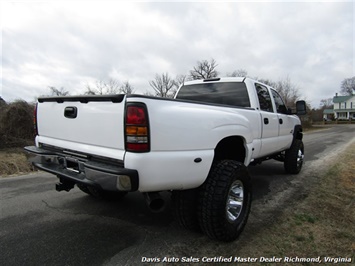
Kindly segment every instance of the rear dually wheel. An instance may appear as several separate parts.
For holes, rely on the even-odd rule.
[[[203,232],[213,239],[224,241],[232,241],[236,239],[242,231],[247,221],[251,206],[252,190],[251,180],[246,167],[243,163],[231,160],[222,160],[213,164],[208,177],[200,190],[198,209],[198,215],[200,226]]]

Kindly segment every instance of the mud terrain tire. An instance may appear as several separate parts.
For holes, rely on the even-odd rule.
[[[200,191],[198,209],[198,215],[200,226],[203,232],[211,238],[226,242],[235,240],[243,230],[246,223],[251,208],[252,190],[251,180],[246,167],[243,163],[231,160],[223,160],[213,164],[209,174],[205,182],[202,186]]]
[[[195,231],[200,231],[197,212],[197,205],[198,189],[189,189],[191,190],[175,191],[172,192],[172,206],[173,212],[175,219],[179,224],[182,227],[188,230]]]

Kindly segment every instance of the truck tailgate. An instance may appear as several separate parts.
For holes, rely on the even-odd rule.
[[[124,107],[125,103],[123,95],[116,95],[116,99],[111,96],[100,96],[64,97],[40,98],[37,108],[37,116],[38,134],[37,141],[48,145],[59,146],[63,148],[69,147],[80,152],[99,154],[102,156],[114,157],[118,159],[122,159],[124,154],[124,131],[123,127],[124,121]]]

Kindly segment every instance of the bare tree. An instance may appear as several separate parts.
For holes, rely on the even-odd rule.
[[[53,96],[65,96],[69,95],[69,91],[67,91],[62,87],[59,89],[56,88],[52,86],[47,87],[50,89],[51,93],[50,95]]]
[[[119,93],[120,91],[120,93],[130,95],[128,94],[133,94],[135,90],[131,84],[128,81],[124,82],[120,87]]]
[[[185,83],[186,80],[187,82],[187,76],[185,75],[177,75],[175,79],[175,85],[178,89],[180,86],[181,85]]]
[[[277,82],[271,81],[273,80],[266,79],[262,79],[254,78],[257,80],[262,83],[272,87],[275,88],[277,87]]]
[[[227,73],[227,77],[246,77],[248,73],[247,72],[247,71],[243,69],[240,69],[236,70],[231,73]]]
[[[96,89],[92,87],[88,84],[87,83],[86,88],[87,89],[84,94],[89,95],[96,95],[97,93]]]
[[[192,68],[194,69],[192,70],[190,70],[190,78],[193,80],[204,79],[213,78],[217,77],[219,73],[218,73],[216,69],[217,65],[216,61],[212,58],[210,62],[206,60],[198,61],[196,66]]]
[[[291,82],[291,80],[288,75],[287,77],[276,82],[272,80],[266,79],[258,79],[258,81],[274,88],[280,95],[283,99],[287,107],[294,107],[294,106],[296,102],[300,97],[299,88]]]
[[[175,81],[170,77],[168,73],[164,73],[160,75],[156,73],[155,80],[153,80],[149,81],[150,86],[154,89],[156,96],[161,97],[170,98],[173,96],[172,93],[172,89],[173,89],[175,85]]]
[[[143,95],[153,97],[155,96],[151,91],[147,90],[143,93]]]
[[[322,110],[327,109],[329,109],[333,107],[333,100],[332,98],[328,98],[326,99],[322,99],[320,102],[320,106]]]
[[[344,79],[341,83],[341,88],[340,93],[343,95],[353,95],[355,92],[355,76],[351,78],[348,78]]]
[[[90,95],[96,95],[113,94],[117,94],[119,93],[121,88],[119,83],[118,80],[112,79],[111,79],[108,81],[98,80],[96,81],[94,86],[87,84],[86,89],[87,89],[85,93],[85,94]]]
[[[285,79],[282,79],[277,82],[275,87],[274,87],[284,100],[285,101],[285,105],[289,107],[293,107],[297,100],[299,100],[300,96],[299,89],[296,85],[292,84],[291,80],[288,75]]]
[[[175,79],[173,88],[171,90],[171,96],[173,97],[176,93],[181,85],[183,85],[187,79],[187,76],[185,75],[177,75]]]

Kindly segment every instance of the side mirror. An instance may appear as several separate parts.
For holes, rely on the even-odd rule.
[[[307,113],[306,106],[306,102],[302,100],[303,101],[297,101],[296,104],[296,114],[299,115],[305,115]]]

